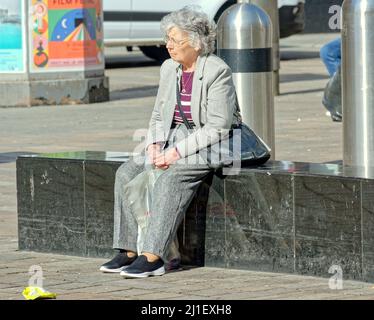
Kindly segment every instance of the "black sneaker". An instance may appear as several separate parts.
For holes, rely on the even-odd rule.
[[[127,256],[126,252],[120,252],[111,260],[100,267],[100,271],[107,273],[119,273],[136,260],[137,256],[131,257],[131,258]]]
[[[164,262],[160,259],[154,262],[148,262],[146,256],[140,255],[132,264],[120,273],[120,275],[129,278],[144,278],[150,276],[160,276],[165,274]]]

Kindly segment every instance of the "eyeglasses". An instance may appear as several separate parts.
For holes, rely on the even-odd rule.
[[[188,38],[183,39],[179,40],[175,40],[174,38],[171,38],[167,36],[165,36],[164,40],[165,44],[168,44],[169,42],[170,41],[173,46],[180,46],[188,40],[190,39]]]

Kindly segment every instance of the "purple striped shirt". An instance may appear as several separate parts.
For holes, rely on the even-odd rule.
[[[181,108],[187,119],[192,125],[194,125],[191,114],[191,102],[192,84],[193,80],[194,72],[184,72],[182,73],[181,88],[181,94],[180,92],[181,100]],[[183,120],[180,114],[177,104],[176,103],[175,109],[174,116],[173,120],[174,124],[178,124],[183,123]]]

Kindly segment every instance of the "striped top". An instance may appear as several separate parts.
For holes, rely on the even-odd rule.
[[[191,125],[194,125],[191,114],[191,102],[192,84],[193,80],[194,72],[183,72],[182,75],[181,84],[180,86],[181,90],[180,94],[181,100],[181,107],[184,114]],[[178,124],[183,123],[183,119],[180,114],[179,111],[178,105],[176,103],[173,121],[174,124]]]

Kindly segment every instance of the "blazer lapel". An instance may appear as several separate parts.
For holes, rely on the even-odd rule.
[[[192,93],[191,98],[191,113],[192,119],[196,126],[200,128],[200,110],[201,92],[202,88],[203,72],[207,56],[202,56],[204,57],[199,56],[197,60],[196,67],[193,79]]]
[[[169,84],[167,87],[166,95],[165,95],[167,98],[165,102],[167,103],[164,107],[164,127],[166,134],[166,136],[169,136],[170,130],[171,125],[173,120],[175,109],[177,99],[176,98],[176,86],[178,83],[179,73],[178,69],[180,67],[176,67],[176,72],[171,75],[170,74],[170,79]]]
[[[182,74],[182,67],[183,66],[179,65],[176,70],[175,77],[174,76],[172,83],[173,81],[173,96],[174,108],[177,102],[176,95],[176,86],[178,86],[179,93],[180,91],[180,86]]]

